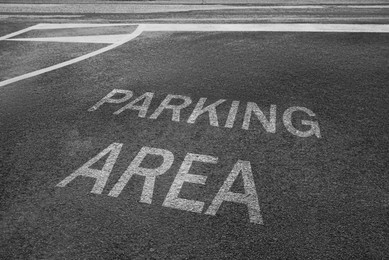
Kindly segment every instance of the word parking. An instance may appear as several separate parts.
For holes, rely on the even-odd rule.
[[[231,202],[244,204],[247,205],[250,222],[257,224],[263,224],[263,220],[260,211],[259,203],[250,162],[248,161],[238,160],[215,196],[211,204],[204,213],[208,215],[215,215],[223,202]],[[107,196],[118,197],[133,175],[139,175],[145,177],[143,188],[140,200],[143,203],[151,204],[153,196],[156,177],[162,175],[170,169],[174,161],[174,154],[168,150],[150,147],[142,147],[120,178],[110,191]],[[162,205],[163,206],[202,214],[205,202],[181,198],[180,199],[179,195],[185,183],[191,183],[191,185],[205,185],[208,176],[191,174],[189,172],[194,162],[208,164],[217,164],[219,158],[212,156],[199,154],[187,153],[169,190]],[[107,182],[114,165],[124,144],[118,143],[113,143],[59,183],[58,182],[57,187],[64,187],[76,178],[80,176],[92,178],[96,180],[91,192],[97,194],[101,194]],[[142,163],[147,156],[158,156],[163,158],[161,165],[156,168],[149,168],[141,167]],[[232,186],[236,180],[240,173],[243,181],[244,193],[236,193],[231,191]],[[90,167],[108,154],[108,156],[101,170]]]
[[[292,123],[292,117],[295,112],[302,112],[311,117],[316,117],[315,113],[306,107],[293,106],[285,110],[282,117],[283,124],[287,130],[292,134],[299,137],[307,137],[314,136],[321,138],[319,123],[317,121],[305,120],[301,120],[301,124],[305,126],[309,126],[308,130],[297,129]],[[276,113],[277,107],[273,103],[270,107],[269,120],[255,102],[247,102],[242,125],[242,129],[249,130],[251,119],[254,114],[268,133],[276,133]],[[168,94],[162,101],[157,108],[149,117],[149,119],[156,119],[166,110],[171,110],[172,114],[172,121],[179,122],[182,120],[180,115],[181,110],[186,109],[191,105],[192,99],[188,96]],[[216,108],[227,100],[221,99],[209,105],[205,105],[207,98],[202,97],[198,101],[186,122],[190,124],[195,123],[198,117],[207,113],[209,118],[209,122],[211,126],[219,127],[219,122]],[[117,115],[129,110],[138,110],[138,117],[145,118],[154,97],[154,93],[150,92],[146,92],[126,104],[112,114]],[[98,109],[105,104],[118,104],[128,102],[135,94],[130,90],[114,89],[94,105],[87,110],[91,112]],[[232,128],[235,123],[240,103],[240,101],[232,101],[229,109],[227,118],[224,124],[225,128]],[[176,104],[178,101],[180,104]]]

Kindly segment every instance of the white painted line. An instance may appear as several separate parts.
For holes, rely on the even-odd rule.
[[[5,40],[7,39],[21,34],[32,30],[36,29],[37,25],[35,25],[30,27],[29,27],[18,31],[4,36],[0,37],[0,42],[1,40]]]
[[[141,34],[144,28],[144,26],[143,25],[139,25],[135,31],[128,35],[127,36],[126,38],[121,41],[98,50],[65,62],[60,63],[49,67],[32,72],[19,76],[0,82],[0,87],[6,86],[7,85],[13,83],[29,78],[48,72],[67,66],[87,59],[103,53],[113,49],[135,38]]]
[[[294,24],[284,23],[272,23],[270,24],[143,24],[146,31],[228,31],[232,32],[237,31],[241,32],[244,31],[252,31],[256,32],[267,31],[290,32],[372,32],[372,33],[376,32],[385,33],[389,32],[389,24],[340,24],[306,23]],[[119,26],[134,26],[137,24],[40,24],[34,29],[58,29],[73,28],[96,27]]]
[[[85,15],[44,15],[46,14],[38,15],[30,15],[26,14],[22,15],[16,14],[9,14],[7,15],[0,15],[0,19],[4,19],[12,17],[13,18],[49,18],[71,18],[82,17]]]
[[[237,5],[236,9],[319,9],[332,8],[330,9],[339,8],[345,8],[345,9],[349,8],[370,9],[382,9],[389,8],[389,5],[338,5],[334,4],[336,5],[329,5],[331,6],[325,5],[295,5],[275,6],[248,6],[238,7]]]
[[[344,5],[335,6],[338,8],[350,8],[367,9],[385,9],[389,8],[389,5],[350,5],[342,6]]]
[[[116,43],[122,41],[128,37],[128,34],[119,34],[117,35],[103,35],[81,36],[59,37],[55,37],[33,38],[18,38],[6,39],[9,41],[34,41],[55,42],[62,42],[83,43],[100,43],[111,44]]]
[[[37,38],[43,41],[53,40],[58,41],[62,38],[62,42],[80,42],[107,43],[113,43],[111,45],[79,57],[53,66],[32,72],[0,82],[0,87],[25,79],[64,67],[95,56],[115,48],[137,37],[144,31],[160,31],[183,32],[336,32],[359,33],[389,33],[389,24],[285,24],[280,23],[276,24],[139,24],[136,30],[132,33],[125,36],[121,35],[116,38],[111,40],[102,38],[107,36],[83,36],[67,37]],[[0,37],[0,40],[5,40],[28,31],[36,29],[46,30],[50,29],[79,28],[96,27],[123,26],[136,25],[134,24],[40,24]]]
[[[382,33],[389,33],[389,24],[145,24],[145,31],[172,31],[189,32],[193,31],[204,32],[213,32],[217,31],[228,32],[351,32]]]
[[[117,24],[92,24],[88,23],[78,24],[53,24],[43,23],[36,25],[36,29],[42,30],[55,29],[63,29],[82,28],[86,28],[91,27],[89,28],[100,27],[127,26],[138,26],[138,24],[127,24],[123,23]]]
[[[184,21],[188,23],[201,21],[207,23],[211,21],[217,21],[221,23],[228,21],[229,22],[233,21],[237,21],[241,22],[244,21],[257,22],[261,21],[265,21],[270,24],[272,21],[279,22],[280,20],[279,18],[269,15],[271,16],[264,16],[252,18],[248,17],[244,18],[235,17],[237,18],[225,18],[221,17],[211,18],[161,18],[139,19],[135,19],[132,21],[147,22],[153,23],[162,21],[166,23],[172,23],[170,22],[180,21],[180,22]],[[326,22],[330,20],[334,21],[335,20],[340,23],[343,21],[347,21],[360,22],[362,18],[365,21],[369,21],[369,23],[373,23],[380,20],[389,20],[388,17],[367,16],[361,17],[330,17],[332,18],[326,17],[320,17],[298,16],[299,17],[293,16],[283,16],[282,19],[284,21],[294,21],[306,24],[312,23],[316,21],[321,23]]]

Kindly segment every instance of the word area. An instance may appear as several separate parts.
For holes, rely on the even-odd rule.
[[[246,205],[248,209],[249,221],[256,224],[263,224],[258,198],[251,166],[250,161],[237,160],[228,176],[212,201],[211,205],[205,210],[204,214],[215,216],[223,202],[229,202],[238,203]],[[157,177],[166,173],[172,167],[175,155],[169,150],[144,146],[140,150],[108,194],[107,196],[118,197],[134,175],[142,176],[145,178],[140,200],[141,203],[151,204],[153,200],[154,187]],[[203,175],[197,175],[189,173],[193,163],[214,164],[218,164],[218,157],[207,155],[187,153],[177,173],[163,202],[162,206],[197,213],[203,213],[204,202],[195,200],[180,198],[180,193],[185,183],[190,183],[190,185],[206,185],[207,176]],[[91,193],[102,194],[114,166],[121,151],[123,143],[113,143],[106,148],[55,186],[63,188],[78,177],[86,177],[96,179]],[[155,168],[147,168],[140,166],[147,156],[158,156],[162,158],[162,164]],[[239,174],[243,181],[244,193],[238,193],[230,191]],[[104,165],[101,169],[95,169],[90,167],[103,158],[106,158]]]

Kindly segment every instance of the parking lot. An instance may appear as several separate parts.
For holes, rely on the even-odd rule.
[[[388,252],[388,169],[389,121],[388,92],[389,25],[382,23],[267,23],[181,22],[177,23],[120,21],[104,23],[92,19],[61,22],[33,17],[24,21],[14,17],[1,28],[0,49],[1,205],[1,254],[7,259],[317,259],[384,259]]]

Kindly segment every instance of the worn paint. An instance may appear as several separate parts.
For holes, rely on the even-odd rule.
[[[194,161],[205,163],[209,163],[216,164],[219,158],[216,157],[205,155],[188,153],[185,158],[177,174],[163,203],[163,206],[173,208],[194,212],[201,213],[204,205],[204,202],[192,200],[187,199],[179,198],[179,194],[185,182],[204,185],[208,176],[189,174],[189,171]]]
[[[117,159],[122,148],[123,144],[117,143],[113,143],[78,169],[55,186],[60,187],[64,187],[72,181],[77,177],[82,176],[97,179],[91,191],[92,193],[101,194],[107,182],[109,176]],[[101,170],[89,168],[94,164],[102,158],[109,153],[108,159],[107,158],[103,167]]]
[[[174,159],[174,155],[170,151],[163,149],[148,147],[143,147],[131,163],[127,169],[122,175],[118,181],[109,193],[109,196],[117,197],[122,191],[128,182],[134,174],[140,175],[145,177],[145,180],[141,197],[140,202],[151,204],[155,182],[156,177],[163,174],[170,168],[173,163]],[[147,155],[151,155],[162,156],[163,160],[162,164],[158,167],[153,169],[140,167],[141,164]]]
[[[224,183],[215,197],[210,206],[205,213],[209,215],[216,215],[217,212],[221,205],[225,201],[229,202],[242,203],[247,205],[249,214],[250,222],[258,224],[263,224],[263,221],[259,206],[258,197],[256,190],[250,162],[246,161],[238,160],[231,172],[228,176]],[[245,193],[241,194],[232,192],[230,190],[232,186],[240,172],[242,174]]]

